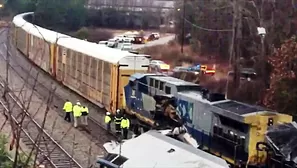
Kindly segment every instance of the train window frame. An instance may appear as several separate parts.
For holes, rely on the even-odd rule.
[[[155,80],[154,82],[154,86],[155,88],[159,88],[159,83],[160,81],[159,80]]]
[[[118,156],[114,158],[111,162],[112,163],[119,166],[123,165],[123,164],[129,159],[123,156],[119,155]]]
[[[159,85],[159,89],[163,91],[164,89],[164,82],[162,81],[160,81]]]
[[[165,93],[167,94],[171,94],[171,87],[167,86],[165,86]]]
[[[153,87],[154,85],[154,79],[150,79],[150,86]]]

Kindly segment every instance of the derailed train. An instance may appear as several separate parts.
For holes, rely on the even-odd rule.
[[[185,83],[181,80],[154,75],[134,74],[138,72],[143,73],[148,70],[149,60],[149,55],[134,54],[113,49],[101,46],[39,27],[28,22],[23,19],[25,17],[34,13],[26,13],[15,16],[13,20],[12,41],[20,51],[38,66],[71,89],[97,105],[103,107],[108,111],[115,112],[117,108],[123,108],[130,114],[134,115],[139,119],[150,125],[157,125],[154,117],[159,115],[151,112],[157,109],[148,103],[143,104],[142,102],[149,102],[164,101],[153,98],[152,95],[167,95],[169,100],[173,98],[177,100],[176,105],[167,103],[171,101],[165,101],[166,106],[161,106],[168,116],[179,123],[179,116],[184,119],[189,130],[202,146],[206,148],[211,152],[221,156],[231,163],[247,162],[252,164],[258,162],[263,163],[266,156],[265,152],[255,150],[257,143],[264,141],[264,134],[269,124],[276,124],[279,122],[289,122],[292,120],[291,116],[284,115],[260,108],[229,100],[223,100],[222,95],[200,94],[204,92],[200,86],[190,83]],[[179,109],[176,113],[175,106]],[[216,144],[225,144],[219,146]],[[132,74],[134,75],[129,79]]]
[[[176,110],[183,120],[189,132],[196,140],[200,145],[201,148],[210,152],[223,158],[233,165],[241,165],[262,166],[266,164],[267,152],[259,150],[259,144],[266,141],[265,134],[269,126],[292,122],[292,116],[278,113],[264,108],[226,99],[223,94],[210,93],[199,85],[183,81],[175,78],[157,74],[142,74],[138,73],[131,76],[129,84],[125,87],[126,111],[131,114],[135,115],[141,120],[145,122],[154,123],[150,125],[157,125],[158,120],[154,120],[155,114],[151,113],[156,103],[154,97],[157,95],[168,95],[168,97],[175,97],[175,104]]]
[[[56,79],[69,88],[99,106],[102,107],[111,112],[115,112],[117,108],[122,108],[123,96],[123,88],[128,82],[130,75],[139,72],[146,72],[148,69],[150,59],[148,55],[137,54],[110,48],[86,41],[70,37],[70,36],[51,31],[30,23],[23,19],[25,17],[32,16],[33,12],[16,15],[13,20],[12,41],[19,51],[20,51],[37,65]]]

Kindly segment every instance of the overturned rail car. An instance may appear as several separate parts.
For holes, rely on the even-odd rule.
[[[201,150],[196,149],[191,146],[164,135],[154,130],[151,130],[135,138],[126,141],[121,144],[115,144],[110,143],[108,144],[104,144],[108,153],[106,156],[97,159],[96,167],[113,168],[123,167],[132,168],[147,168],[151,167],[158,168],[221,168],[229,168],[229,165],[223,159],[209,154]]]

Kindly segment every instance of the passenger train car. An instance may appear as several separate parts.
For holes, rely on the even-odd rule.
[[[33,13],[24,13],[14,17],[13,22],[13,36],[12,40],[16,47],[20,51],[38,66],[68,87],[81,95],[87,99],[101,107],[105,107],[107,111],[115,112],[117,108],[122,108],[123,96],[123,88],[128,82],[130,75],[139,72],[145,72],[148,70],[149,62],[149,56],[147,55],[135,54],[110,48],[86,41],[73,38],[69,36],[45,29],[27,22],[24,17],[29,15],[33,15]]]
[[[148,118],[152,120],[149,111],[153,110],[153,106],[147,105],[157,103],[153,101],[152,96],[159,94],[172,95],[175,99],[176,110],[183,120],[189,132],[196,140],[200,145],[201,148],[210,152],[223,158],[233,165],[253,165],[264,164],[266,159],[266,152],[256,150],[257,142],[265,142],[265,133],[270,125],[292,122],[292,117],[288,115],[278,113],[264,108],[226,99],[223,94],[210,93],[199,85],[187,82],[174,78],[162,75],[148,74],[138,74],[131,75],[129,84],[125,88],[126,110],[133,114],[134,113],[139,119],[143,118],[143,120]]]
[[[212,168],[229,168],[228,164],[222,159],[218,157],[212,155],[201,150],[198,150],[189,145],[164,135],[154,130],[151,130],[135,138],[126,141],[121,144],[112,144],[114,143],[104,144],[104,145],[108,153],[105,157],[98,158],[97,163],[95,167],[101,168],[116,168],[120,167],[135,168],[150,168],[148,167],[157,168]]]

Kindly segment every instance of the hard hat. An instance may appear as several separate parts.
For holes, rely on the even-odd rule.
[[[120,111],[120,109],[117,109],[116,112],[119,113]]]
[[[110,115],[110,112],[106,112],[106,115]]]
[[[78,105],[81,105],[80,102],[75,103]]]

